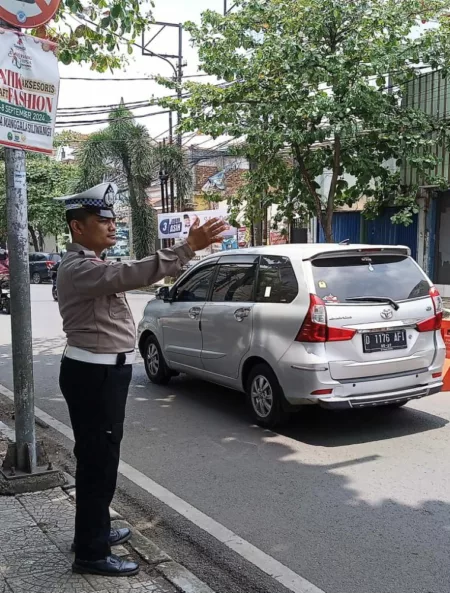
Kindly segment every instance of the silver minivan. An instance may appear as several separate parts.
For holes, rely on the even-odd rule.
[[[253,420],[262,426],[273,427],[301,405],[314,404],[333,409],[379,406],[400,407],[409,401],[437,393],[441,390],[445,348],[440,330],[443,310],[441,297],[419,266],[410,256],[410,249],[402,246],[315,244],[299,244],[252,248],[218,253],[207,257],[187,271],[171,288],[162,287],[146,308],[139,326],[139,346],[150,381],[165,385],[175,374],[184,373],[246,393]]]

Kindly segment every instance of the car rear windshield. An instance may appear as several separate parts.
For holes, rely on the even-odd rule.
[[[411,258],[400,255],[379,255],[370,254],[364,255],[317,259],[312,261],[312,268],[317,295],[327,303],[342,303],[354,297],[389,297],[395,301],[399,301],[423,297],[429,294],[429,283],[424,274]]]

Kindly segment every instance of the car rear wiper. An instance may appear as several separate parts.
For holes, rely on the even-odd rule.
[[[389,303],[396,312],[400,308],[397,302],[389,297],[361,296],[362,297],[357,297],[345,298],[346,302],[364,302],[383,303]]]

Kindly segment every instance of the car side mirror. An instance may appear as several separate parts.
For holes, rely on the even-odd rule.
[[[169,294],[170,288],[167,286],[163,286],[159,288],[158,288],[155,294],[155,297],[160,300],[164,300],[165,301],[169,299]]]

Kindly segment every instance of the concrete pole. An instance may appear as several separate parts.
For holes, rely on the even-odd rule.
[[[11,317],[12,349],[17,461],[17,469],[33,473],[36,469],[36,456],[33,367],[31,312],[28,235],[28,223],[26,177],[26,159],[24,150],[6,148],[5,152],[9,263],[10,269]]]

